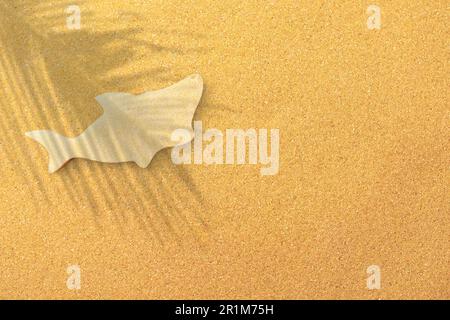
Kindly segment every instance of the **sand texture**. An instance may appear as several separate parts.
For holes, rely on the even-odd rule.
[[[381,30],[369,30],[366,24],[369,1],[197,0],[74,1],[81,9],[81,30],[67,30],[66,23],[68,1],[2,0],[0,4],[0,270],[0,298],[117,299],[303,299],[307,298],[366,299],[450,299],[449,102],[449,1],[376,1],[382,12]],[[135,94],[166,87],[196,72],[203,77],[205,89],[193,120],[202,121],[204,128],[276,128],[280,130],[280,166],[278,175],[260,176],[259,165],[173,165],[169,148],[158,153],[145,170],[132,163],[109,164],[80,159],[72,160],[56,173],[48,174],[48,154],[42,146],[25,136],[25,131],[51,130],[70,137],[80,134],[103,113],[94,97],[106,92],[125,92]],[[371,265],[380,265],[383,285],[379,291],[366,289],[366,268]],[[67,289],[67,266],[81,266],[81,290]]]

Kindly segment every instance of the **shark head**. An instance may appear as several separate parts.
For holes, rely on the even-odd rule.
[[[203,91],[203,80],[200,74],[193,74],[189,76],[169,87],[164,90],[161,90],[161,92],[166,92],[170,95],[177,94],[182,98],[186,98],[192,102],[196,105],[198,104],[201,98]],[[135,95],[126,93],[114,92],[110,92],[99,95],[95,97],[96,101],[103,107],[113,106],[116,107],[121,105],[125,103],[129,103],[129,101],[137,98],[138,100],[143,98],[145,100],[149,97],[153,97],[151,91],[139,95]]]
[[[104,111],[104,115],[108,118],[109,123],[114,123],[114,127],[124,127],[137,129],[141,132],[143,132],[142,136],[149,137],[157,135],[164,145],[170,146],[171,142],[171,134],[174,130],[183,129],[193,133],[192,124],[194,114],[201,99],[203,91],[203,78],[198,74],[193,74],[169,87],[155,91],[148,91],[138,95],[114,92],[106,93],[100,95],[96,97],[97,102],[101,105]]]
[[[203,91],[203,80],[200,74],[192,74],[179,82],[173,86],[180,86],[180,87],[185,89],[194,100],[196,100],[195,104],[198,104],[202,95]]]
[[[187,77],[183,80],[181,81],[187,81],[191,82],[194,86],[199,86],[203,87],[203,80],[200,74],[193,74]]]

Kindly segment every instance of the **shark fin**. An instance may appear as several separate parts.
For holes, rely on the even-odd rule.
[[[56,172],[60,168],[68,161],[72,158],[69,151],[69,139],[66,137],[52,131],[42,130],[37,131],[32,131],[25,134],[27,137],[31,138],[39,143],[45,147],[49,155],[49,162],[48,171],[52,173]]]

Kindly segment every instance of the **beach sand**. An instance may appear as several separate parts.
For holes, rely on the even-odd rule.
[[[383,13],[381,30],[369,30],[366,25],[368,1],[287,1],[277,0],[178,1],[174,0],[144,1],[75,1],[81,9],[81,30],[67,30],[65,9],[73,2],[59,1],[4,0],[0,5],[0,153],[0,299],[102,299],[322,299],[450,299],[449,248],[449,50],[448,5],[446,1],[376,1]],[[146,170],[133,163],[109,164],[74,159],[55,174],[48,174],[46,149],[24,135],[28,130],[49,129],[71,137],[83,132],[102,112],[94,97],[105,92],[137,93],[166,87],[192,73],[201,73],[206,89],[194,118],[206,128],[278,128],[280,132],[280,170],[276,176],[261,176],[258,165],[173,165],[169,149],[160,151]],[[66,285],[68,265],[81,266],[81,290],[69,290]],[[381,267],[381,290],[368,290],[366,270],[371,264]]]

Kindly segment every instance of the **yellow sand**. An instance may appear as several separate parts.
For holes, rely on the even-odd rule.
[[[449,251],[449,54],[448,1],[376,1],[382,10],[382,30],[370,32],[366,25],[366,8],[372,1],[297,1],[267,0],[187,1],[183,0],[133,1],[76,1],[82,10],[82,30],[67,31],[65,9],[72,1],[3,0],[0,6],[0,148],[1,156],[0,211],[0,298],[126,298],[159,299],[269,298],[284,299],[321,298],[450,298]],[[146,170],[132,164],[105,164],[76,159],[51,176],[47,171],[47,152],[23,133],[31,130],[50,129],[74,137],[91,124],[102,112],[94,97],[107,91],[136,93],[165,87],[194,72],[203,75],[206,90],[195,116],[207,128],[279,128],[281,133],[280,172],[275,176],[260,177],[259,166],[236,166],[172,165],[169,150],[161,151]],[[76,263],[82,270],[82,290],[73,292],[66,288],[66,268]],[[366,288],[366,268],[375,263],[382,270],[382,289],[371,291]]]

